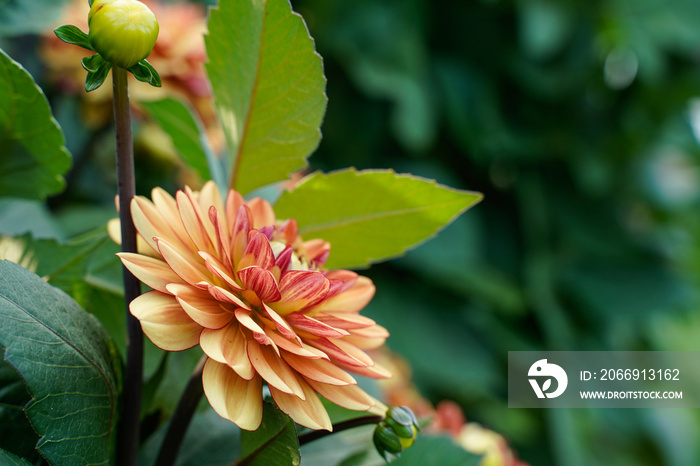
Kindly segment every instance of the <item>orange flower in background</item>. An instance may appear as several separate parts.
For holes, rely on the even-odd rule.
[[[132,302],[130,308],[153,343],[165,350],[180,351],[199,344],[208,357],[202,377],[205,394],[216,412],[244,429],[255,430],[262,419],[262,386],[265,381],[277,405],[296,422],[309,428],[331,430],[331,423],[318,395],[348,409],[384,413],[386,407],[359,388],[349,372],[376,378],[385,378],[391,375],[364,352],[381,346],[389,334],[386,330],[358,312],[373,298],[375,288],[371,280],[346,270],[327,271],[323,268],[331,246],[323,240],[301,241],[295,220],[278,221],[269,202],[256,198],[246,202],[237,192],[231,190],[224,202],[214,182],[207,182],[199,193],[191,190],[178,191],[174,198],[158,187],[152,191],[152,202],[140,196],[132,200],[132,215],[138,232],[148,245],[144,254],[120,253],[121,262],[138,278],[153,289]]]

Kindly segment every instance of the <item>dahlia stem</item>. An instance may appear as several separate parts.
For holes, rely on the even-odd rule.
[[[139,321],[129,313],[129,305],[140,293],[140,282],[122,265],[126,310],[127,339],[126,344],[126,369],[123,392],[121,417],[118,428],[117,464],[129,466],[137,463],[139,441],[143,361],[143,336]],[[131,215],[130,205],[135,193],[135,183],[131,118],[127,79],[127,70],[114,66],[112,70],[115,130],[116,134],[116,151],[122,252],[137,252],[136,232]]]
[[[300,446],[315,440],[346,430],[356,427],[372,424],[376,424],[382,421],[384,417],[376,415],[369,415],[371,416],[366,416],[343,421],[333,425],[333,431],[319,430],[311,431],[301,434],[298,438]]]
[[[203,356],[198,363],[186,387],[172,416],[164,439],[159,452],[155,466],[170,466],[174,464],[177,457],[185,435],[194,414],[203,394],[202,373],[207,357]]]

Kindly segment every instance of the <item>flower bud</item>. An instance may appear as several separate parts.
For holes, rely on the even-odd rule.
[[[419,429],[417,420],[413,412],[408,407],[403,406],[399,407],[392,407],[387,410],[385,419],[378,424],[374,432],[373,439],[375,446],[382,457],[388,461],[387,454],[399,456],[402,451],[413,445]]]
[[[156,42],[159,30],[159,26],[155,16],[150,9],[138,0],[94,0],[88,16],[89,32],[89,40],[94,49],[107,61],[126,69],[130,68],[148,56]]]

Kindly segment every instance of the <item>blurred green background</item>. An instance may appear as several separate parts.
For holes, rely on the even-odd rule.
[[[533,465],[689,466],[700,464],[700,418],[695,410],[508,410],[505,375],[508,350],[699,350],[700,216],[700,3],[696,0],[523,0],[515,1],[479,0],[291,0],[294,8],[304,16],[325,64],[329,101],[321,145],[310,161],[313,168],[388,168],[432,178],[446,185],[483,192],[486,199],[429,242],[401,258],[364,271],[377,283],[378,294],[365,312],[391,331],[388,347],[410,360],[415,383],[430,401],[456,400],[469,418],[505,435],[521,459]],[[52,81],[37,51],[41,43],[37,22],[17,23],[0,16],[0,46],[28,68],[46,91],[75,159],[67,191],[45,203],[0,199],[0,233],[15,234],[31,231],[37,237],[67,239],[113,217],[114,176],[109,126],[86,129],[77,99]],[[138,192],[145,194],[156,184],[172,190],[179,184],[173,162],[147,146],[137,148]]]

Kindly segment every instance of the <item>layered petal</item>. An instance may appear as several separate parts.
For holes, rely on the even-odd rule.
[[[282,411],[286,413],[297,423],[306,427],[317,430],[322,429],[332,431],[332,424],[328,415],[324,407],[316,393],[310,385],[301,379],[299,383],[302,387],[305,399],[283,392],[271,386],[270,391],[276,404]]]
[[[130,311],[140,322],[145,335],[157,346],[167,351],[181,351],[195,346],[198,342],[202,327],[198,323],[194,322],[182,308],[175,297],[156,291],[150,291],[134,299],[130,304]]]
[[[241,428],[247,430],[256,430],[260,425],[262,418],[262,380],[258,375],[249,380],[239,377],[235,371],[226,365],[210,359],[205,364],[202,376],[203,389],[213,409],[221,416],[232,421]]]

